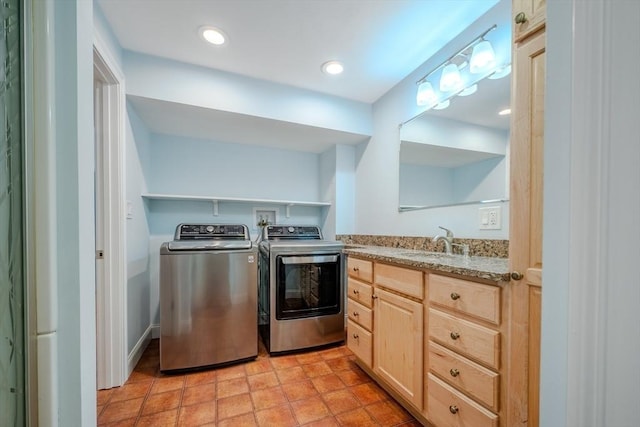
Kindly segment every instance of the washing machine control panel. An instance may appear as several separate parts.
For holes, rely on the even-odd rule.
[[[248,240],[249,238],[248,228],[244,225],[240,224],[181,224],[177,227],[174,240]]]

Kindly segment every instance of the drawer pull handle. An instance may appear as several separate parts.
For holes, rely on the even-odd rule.
[[[519,12],[515,17],[515,23],[518,24],[522,24],[528,21],[525,13],[523,12]]]
[[[359,315],[360,314],[356,311],[354,311],[353,314],[354,317],[358,317]]]
[[[460,374],[458,369],[454,368],[453,368],[449,370],[451,377],[456,377]]]
[[[461,296],[457,293],[453,292],[450,295],[451,299],[454,300],[458,300],[460,297]]]
[[[449,409],[452,414],[457,414],[459,412],[459,408],[455,405],[451,405],[450,404]]]
[[[359,293],[359,291],[355,289],[353,290],[353,294],[358,295]]]
[[[353,336],[354,339],[359,339],[359,335],[356,333],[354,333]]]
[[[457,332],[451,332],[450,335],[451,339],[456,340],[460,337],[460,334]]]

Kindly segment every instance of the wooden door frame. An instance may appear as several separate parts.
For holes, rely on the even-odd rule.
[[[103,169],[102,184],[104,190],[102,224],[104,239],[104,261],[103,275],[97,282],[102,284],[96,291],[96,306],[97,388],[102,389],[120,386],[125,382],[128,375],[126,320],[126,265],[124,147],[124,115],[125,109],[124,78],[103,42],[96,38],[94,42],[94,80],[98,81],[100,95],[95,101],[100,124],[96,124],[96,138],[101,138],[102,152],[96,152],[96,161],[102,161]]]

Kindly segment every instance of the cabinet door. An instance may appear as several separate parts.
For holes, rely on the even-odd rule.
[[[413,404],[417,409],[422,410],[423,404],[423,355],[424,351],[423,330],[423,305],[407,298],[376,288],[374,303],[374,371],[407,400]]]
[[[510,211],[510,244],[509,251],[511,271],[520,273],[522,278],[511,282],[510,326],[508,371],[509,385],[508,394],[508,426],[526,425],[522,420],[528,420],[527,426],[538,426],[539,356],[540,293],[542,288],[542,234],[544,111],[545,51],[545,33],[541,32],[518,45],[514,51],[513,101],[511,148]]]
[[[546,0],[513,0],[512,5],[513,28],[514,40],[517,42],[522,40],[540,29],[545,25],[546,11]]]

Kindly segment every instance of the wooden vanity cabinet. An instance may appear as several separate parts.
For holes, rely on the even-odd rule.
[[[428,391],[426,412],[428,419],[437,426],[499,426],[502,356],[503,335],[502,324],[502,288],[496,285],[480,283],[429,273],[429,315],[428,324],[429,338],[427,386]]]
[[[348,259],[349,272],[348,319],[348,345],[357,357],[358,364],[420,421],[437,426],[500,426],[504,405],[503,354],[505,329],[505,289],[502,283],[482,283],[419,269],[360,259],[351,255]]]
[[[373,352],[373,310],[372,312],[373,296],[372,278],[373,264],[371,261],[348,257],[347,266],[348,273],[347,284],[347,311],[348,315],[347,324],[347,346],[367,367],[372,368]]]
[[[518,42],[541,29],[545,26],[546,14],[546,0],[512,0],[513,36],[514,41]]]
[[[423,405],[424,325],[424,312],[422,300],[424,296],[424,272],[380,263],[374,265],[374,307],[375,319],[373,333],[374,338],[373,345],[374,351],[373,370],[399,394],[421,412]]]
[[[514,29],[512,91],[512,105],[510,147],[510,234],[509,261],[512,274],[509,339],[510,354],[506,362],[509,381],[507,393],[506,425],[535,427],[539,425],[540,343],[542,281],[543,274],[542,253],[543,222],[544,121],[545,85],[546,66],[545,2],[541,0],[513,0],[513,13],[517,14],[520,7],[533,7],[534,18],[520,28],[516,23]]]

